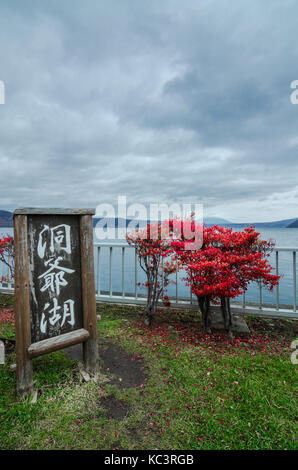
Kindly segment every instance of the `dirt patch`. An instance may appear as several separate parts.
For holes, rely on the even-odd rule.
[[[99,338],[99,355],[102,360],[102,364],[103,370],[106,375],[110,376],[112,385],[116,385],[119,389],[138,387],[142,386],[147,378],[147,374],[144,372],[145,364],[143,360],[140,356],[127,354],[125,350],[118,346],[112,343],[108,343],[104,338]]]
[[[127,415],[131,406],[122,400],[117,399],[114,395],[111,395],[107,397],[104,397],[100,400],[99,405],[105,410],[107,418],[112,419],[119,420],[119,421],[124,419]]]
[[[109,383],[116,386],[120,389],[139,387],[143,385],[147,378],[147,374],[144,372],[145,364],[141,356],[128,354],[124,349],[117,345],[109,342],[103,337],[98,337],[99,349],[99,355],[102,365],[102,371],[109,379]],[[82,345],[80,344],[64,349],[69,357],[83,361],[83,356]]]
[[[79,361],[83,361],[83,347],[82,343],[80,343],[66,348],[62,350],[71,358]]]

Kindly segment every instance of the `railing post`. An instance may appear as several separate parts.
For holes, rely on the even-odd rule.
[[[260,297],[259,304],[259,310],[262,310],[263,307],[262,306],[263,301],[262,298],[262,285],[260,281],[259,286],[259,299]]]
[[[178,261],[176,261],[176,303],[178,303]]]
[[[110,250],[109,263],[109,294],[111,298],[112,296],[112,252],[113,248],[114,247],[110,246]]]
[[[293,311],[296,312],[296,304],[297,306],[296,297],[296,251],[293,251],[293,301],[294,299],[293,306]]]
[[[276,309],[279,310],[279,285],[277,285],[276,288]],[[279,271],[279,253],[277,249],[276,251],[276,275],[278,275]]]
[[[124,278],[125,272],[124,268],[125,258],[125,247],[122,247],[122,297],[125,297],[124,282]]]
[[[164,288],[164,258],[162,257],[161,267],[162,271],[162,292]]]
[[[97,249],[97,295],[100,295],[100,255],[101,251],[100,250],[100,246],[98,246]]]
[[[135,298],[136,300],[138,295],[137,290],[137,252],[135,248]]]

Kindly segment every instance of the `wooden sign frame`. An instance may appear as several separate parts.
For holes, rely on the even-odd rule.
[[[15,256],[15,292],[14,301],[16,336],[16,362],[17,392],[20,397],[33,392],[33,374],[32,359],[39,356],[83,342],[84,368],[91,373],[96,373],[98,365],[97,323],[94,273],[93,228],[92,216],[96,212],[92,209],[62,209],[40,208],[22,208],[14,211],[14,234]],[[39,341],[31,344],[31,334],[30,277],[28,234],[28,216],[37,216],[44,215],[68,215],[79,216],[79,228],[82,298],[82,328],[63,334]]]

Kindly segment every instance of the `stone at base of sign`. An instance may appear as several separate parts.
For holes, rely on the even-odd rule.
[[[36,390],[35,390],[32,395],[31,403],[33,404],[37,402],[38,395],[38,391]]]
[[[16,364],[11,364],[10,366],[10,370],[13,371],[17,370],[16,369]]]
[[[5,363],[5,347],[3,341],[0,340],[0,365],[4,365]]]
[[[88,372],[86,372],[83,368],[83,366],[80,362],[79,364],[79,371],[83,378],[85,382],[91,381],[90,380],[90,376]]]
[[[101,375],[98,373],[96,373],[92,378],[91,380],[96,383],[100,381],[100,379]]]
[[[108,377],[103,375],[99,372],[94,373],[96,374],[89,374],[84,368],[84,367],[83,363],[79,362],[78,365],[79,371],[85,381],[87,382],[91,380],[96,383],[98,382],[103,383],[104,383],[110,380]]]

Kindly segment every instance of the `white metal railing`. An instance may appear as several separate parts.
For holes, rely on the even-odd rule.
[[[124,243],[95,243],[96,274],[96,299],[100,302],[128,303],[135,304],[146,304],[146,296],[138,291],[138,261],[134,247]],[[288,304],[280,305],[280,286],[275,287],[275,302],[266,303],[263,299],[263,290],[261,285],[259,288],[259,297],[258,301],[251,302],[247,301],[245,293],[242,297],[242,301],[235,301],[231,304],[232,312],[240,314],[251,314],[272,317],[281,317],[298,319],[297,306],[297,274],[296,255],[298,247],[275,247],[273,251],[275,259],[275,273],[280,275],[280,253],[292,253],[292,264],[293,304]],[[179,295],[179,283],[178,274],[176,271],[175,286],[175,295],[169,295],[172,307],[183,308],[196,309],[197,305],[190,290],[188,297]],[[129,292],[125,290],[125,254],[126,250],[134,250],[134,260],[132,269],[134,272],[134,286]],[[121,249],[121,262],[118,255],[118,261],[122,265],[117,267],[118,274],[121,271],[121,288],[117,291],[113,289],[113,269],[112,269],[114,253],[115,249]],[[109,280],[107,288],[101,288],[101,278],[103,267],[106,271],[105,279]],[[103,249],[108,250],[108,259],[105,267],[101,259]]]
[[[98,302],[141,304],[146,304],[146,295],[138,290],[138,281],[140,273],[135,248],[125,243],[94,243],[95,257],[96,298]],[[259,288],[259,297],[258,301],[247,301],[246,296],[244,294],[241,301],[234,301],[231,305],[233,313],[244,314],[251,314],[271,317],[298,318],[297,307],[297,270],[296,255],[298,247],[274,247],[274,253],[276,274],[283,274],[280,270],[280,255],[283,253],[291,253],[292,259],[291,277],[292,285],[292,293],[293,303],[280,304],[280,286],[275,287],[275,302],[265,303],[263,297],[263,291],[261,285]],[[197,304],[190,291],[188,296],[179,295],[179,286],[186,285],[178,278],[178,274],[176,271],[174,294],[169,296],[172,306],[178,308],[197,309]],[[113,288],[113,262],[116,249],[118,250],[117,270],[118,276],[118,286],[117,290]],[[5,293],[13,293],[13,282],[0,283],[0,292]],[[130,264],[126,270],[125,256],[128,249],[131,253]],[[130,289],[126,289],[125,285],[127,270],[130,276]],[[0,263],[0,282],[3,275],[7,274],[3,264]],[[104,248],[108,253],[106,259],[106,263],[102,263],[103,252]],[[108,284],[105,286],[101,286],[101,278],[103,277]]]

